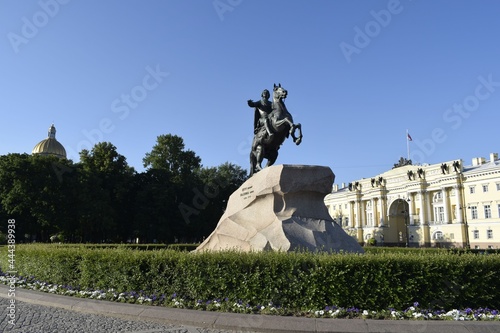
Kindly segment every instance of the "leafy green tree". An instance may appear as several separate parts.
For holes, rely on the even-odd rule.
[[[97,143],[90,151],[84,149],[80,153],[80,169],[79,179],[81,187],[80,200],[80,225],[84,241],[100,242],[107,241],[123,241],[130,237],[129,232],[132,226],[131,202],[133,197],[130,191],[132,184],[134,169],[128,165],[124,156],[119,154],[115,146],[108,142]]]
[[[135,175],[135,183],[134,218],[134,224],[132,232],[132,239],[139,238],[140,242],[145,242],[150,243],[154,242],[171,243],[181,235],[176,234],[172,225],[177,218],[175,211],[173,207],[177,199],[177,195],[175,192],[175,187],[172,183],[168,172],[160,169],[150,169],[145,172]]]
[[[198,171],[201,166],[201,158],[196,155],[192,150],[186,149],[183,139],[178,136],[170,134],[158,136],[156,144],[153,147],[151,152],[146,154],[143,160],[143,163],[147,173],[146,178],[149,182],[145,188],[139,193],[144,197],[155,195],[150,203],[154,208],[158,215],[150,217],[155,230],[159,230],[161,236],[169,242],[176,241],[185,241],[192,236],[188,235],[186,225],[183,219],[181,212],[178,208],[180,203],[189,200],[192,196],[191,191],[197,184]],[[147,216],[145,213],[149,208],[144,206],[138,208],[139,216]],[[159,174],[163,180],[162,184],[157,183]]]
[[[0,157],[0,203],[3,213],[9,217],[16,219],[16,232],[18,241],[23,241],[26,235],[26,241],[32,240],[45,241],[49,239],[50,235],[70,229],[69,218],[71,214],[70,208],[73,200],[72,192],[75,185],[68,176],[73,171],[73,163],[69,160],[61,160],[55,157],[23,154],[9,154]]]
[[[143,160],[143,164],[145,168],[159,169],[167,171],[171,176],[173,182],[181,183],[191,176],[195,171],[201,167],[201,159],[193,151],[185,149],[185,145],[183,139],[178,136],[170,134],[165,135],[161,135],[157,137],[157,142],[153,147],[151,152],[146,154]]]
[[[203,168],[198,171],[198,184],[192,191],[191,201],[180,203],[179,208],[188,226],[188,233],[199,241],[208,236],[215,228],[220,218],[226,209],[227,201],[232,193],[240,187],[247,178],[247,171],[238,166],[227,162],[216,167]]]

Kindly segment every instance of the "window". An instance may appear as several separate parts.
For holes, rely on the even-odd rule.
[[[496,187],[497,191],[500,191],[500,183],[496,183]]]
[[[478,217],[477,208],[476,206],[472,206],[470,207],[471,213],[471,219],[477,219]]]
[[[498,215],[500,218],[500,204],[497,205],[498,211]]]
[[[488,229],[487,232],[487,239],[492,239],[493,237],[493,231],[492,229]]]
[[[473,239],[479,239],[479,231],[477,230],[473,230]]]
[[[367,215],[367,225],[369,226],[373,226],[373,214],[372,212],[368,212]]]
[[[484,212],[485,218],[491,218],[491,210],[490,205],[484,205]]]
[[[470,194],[474,194],[475,192],[475,186],[470,186],[469,188]]]
[[[436,231],[433,236],[433,239],[436,240],[442,240],[443,238],[443,232],[441,231]]]
[[[436,222],[442,223],[443,221],[444,223],[444,207],[435,207],[435,216]]]
[[[438,202],[442,201],[443,197],[442,196],[442,192],[437,192],[434,196],[434,202]]]
[[[488,192],[488,185],[486,184],[481,186],[483,187],[482,188],[483,192]]]

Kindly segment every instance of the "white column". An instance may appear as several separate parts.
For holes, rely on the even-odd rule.
[[[360,205],[361,221],[361,225],[363,228],[365,227],[367,223],[366,222],[366,206],[365,204],[361,199],[359,203]]]
[[[425,215],[426,209],[425,202],[425,193],[424,191],[420,191],[419,193],[420,205],[420,213],[419,211],[420,223],[422,225],[424,225],[425,221]]]
[[[456,207],[457,212],[456,213],[457,219],[457,223],[463,223],[463,216],[465,208],[466,207],[462,207],[462,197],[461,186],[459,185],[457,185],[453,188],[455,189]]]
[[[357,199],[355,203],[356,205],[356,210],[357,214],[356,219],[356,226],[359,228],[363,227],[362,226],[362,209],[361,205],[362,203],[360,199]]]
[[[349,227],[355,227],[355,223],[354,216],[355,216],[354,211],[354,203],[355,202],[351,201],[349,203],[350,212],[350,216]]]
[[[442,189],[442,193],[444,209],[444,223],[451,223],[450,219],[449,206],[449,199],[447,195],[447,192],[446,187],[443,187]]]
[[[371,199],[372,213],[372,226],[377,226],[378,224],[377,220],[378,218],[378,200],[377,200],[374,198]]]
[[[385,196],[381,196],[379,201],[380,201],[381,214],[380,215],[379,226],[381,226],[381,227],[385,225],[387,221],[387,207],[386,198]]]
[[[427,191],[426,191],[424,195],[425,196],[426,206],[425,204],[426,210],[426,214],[427,222],[430,222],[432,218],[432,201],[431,192]]]

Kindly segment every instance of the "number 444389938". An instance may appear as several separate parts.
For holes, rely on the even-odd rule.
[[[8,250],[8,258],[9,268],[11,271],[15,269],[15,220],[13,219],[9,219],[8,222],[8,232],[7,236]]]

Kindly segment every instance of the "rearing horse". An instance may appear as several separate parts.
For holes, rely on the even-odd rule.
[[[291,135],[295,144],[300,145],[302,138],[301,123],[294,124],[292,115],[288,111],[283,100],[287,97],[287,90],[281,87],[280,83],[277,87],[274,83],[272,110],[269,116],[269,121],[271,132],[270,136],[263,126],[259,132],[255,134],[254,141],[250,155],[250,177],[254,173],[262,170],[262,162],[265,157],[268,161],[266,167],[274,164],[278,156],[278,151],[283,142]],[[298,136],[294,135],[297,129],[299,132]]]

